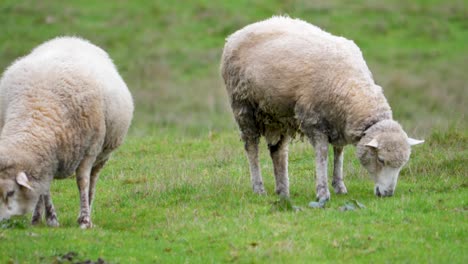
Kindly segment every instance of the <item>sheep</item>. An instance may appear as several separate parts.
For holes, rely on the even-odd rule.
[[[350,40],[332,35],[302,20],[281,16],[275,17],[246,26],[229,36],[226,40],[221,61],[221,72],[235,119],[240,130],[250,168],[252,186],[255,193],[264,194],[265,192],[259,164],[258,147],[260,136],[265,137],[273,164],[277,195],[289,196],[288,161],[288,143],[298,134],[307,138],[315,149],[316,171],[316,197],[318,201],[327,202],[330,198],[327,176],[328,148],[331,143],[334,152],[332,185],[336,194],[344,194],[348,192],[343,180],[343,147],[349,144],[357,145],[357,155],[361,163],[371,175],[375,182],[374,193],[378,196],[390,196],[394,193],[400,169],[407,163],[410,155],[410,145],[420,144],[424,141],[409,138],[400,125],[392,119],[392,111],[383,94],[382,88],[375,83],[358,47]]]
[[[132,119],[134,106],[131,94],[112,61],[104,50],[83,39],[76,37],[58,37],[44,43],[33,50],[30,54],[15,61],[4,73],[0,81],[0,197],[0,219],[7,219],[12,215],[23,215],[33,210],[32,225],[40,223],[45,208],[46,225],[54,227],[59,224],[50,193],[50,186],[52,179],[62,179],[75,174],[80,196],[80,211],[77,224],[83,229],[92,227],[91,210],[98,174],[109,158],[112,151],[122,144]]]

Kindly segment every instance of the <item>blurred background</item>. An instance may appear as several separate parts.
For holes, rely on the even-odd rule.
[[[465,115],[467,111],[468,9],[466,1],[406,0],[381,1],[377,0],[348,1],[326,0],[321,1],[299,0],[212,1],[208,0],[176,1],[155,0],[149,1],[96,1],[92,0],[70,1],[34,0],[26,1],[0,0],[0,67],[2,71],[17,58],[27,54],[32,48],[53,37],[65,35],[76,35],[87,39],[106,50],[114,61],[133,94],[136,105],[135,119],[130,134],[139,137],[151,132],[164,133],[178,133],[188,136],[198,136],[236,129],[219,72],[219,64],[225,37],[248,24],[277,15],[286,15],[303,19],[332,33],[354,40],[361,49],[377,83],[382,86],[394,113],[394,118],[401,122],[410,135],[421,137],[429,136],[434,130],[456,130],[465,135],[468,127]]]

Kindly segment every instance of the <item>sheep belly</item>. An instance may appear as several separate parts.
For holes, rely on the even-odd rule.
[[[64,179],[69,177],[73,175],[77,169],[81,161],[82,160],[75,159],[70,162],[67,163],[62,161],[63,162],[60,162],[57,170],[55,176],[54,174],[54,179]]]

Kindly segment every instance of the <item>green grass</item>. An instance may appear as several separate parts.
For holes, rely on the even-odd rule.
[[[21,217],[0,225],[0,263],[63,263],[67,253],[76,252],[75,261],[102,259],[112,263],[312,263],[316,262],[385,263],[468,263],[468,179],[468,123],[466,119],[468,95],[466,70],[468,34],[468,6],[462,1],[335,1],[243,1],[111,1],[21,1],[3,0],[0,7],[0,69],[7,67],[14,59],[25,54],[38,44],[57,35],[80,35],[101,46],[109,52],[134,95],[136,106],[135,118],[126,142],[115,154],[102,173],[93,212],[94,230],[80,230],[76,222],[79,207],[78,192],[73,178],[52,183],[52,191],[61,227],[54,229],[43,226],[30,227],[29,216]],[[395,197],[380,200],[372,194],[373,184],[355,157],[353,147],[347,147],[344,166],[349,194],[345,196],[333,195],[327,209],[308,209],[307,204],[315,198],[313,150],[306,142],[296,141],[290,147],[290,168],[291,202],[303,209],[297,212],[274,210],[279,197],[275,196],[271,162],[263,142],[261,164],[268,195],[258,196],[252,193],[247,163],[219,74],[219,61],[225,37],[245,25],[269,17],[274,14],[287,14],[307,20],[335,34],[353,39],[360,46],[377,82],[383,87],[396,119],[400,121],[411,136],[426,139],[425,144],[414,147],[410,163],[402,170]],[[366,209],[342,212],[338,209],[353,198],[364,204]]]

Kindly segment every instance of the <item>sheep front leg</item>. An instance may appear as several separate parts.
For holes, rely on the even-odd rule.
[[[32,217],[31,223],[32,225],[36,225],[40,223],[42,218],[44,208],[44,204],[43,195],[39,195],[39,198],[36,204]]]
[[[57,227],[60,225],[59,224],[54,206],[53,206],[51,198],[50,191],[49,191],[45,194],[39,195],[39,199],[34,210],[33,214],[32,221],[31,220],[32,225],[36,225],[40,223],[41,221],[44,209],[45,209],[46,222],[48,226],[53,227]]]
[[[90,214],[89,190],[90,188],[90,176],[93,164],[95,158],[85,157],[82,161],[77,170],[76,175],[77,183],[80,195],[80,214],[77,221],[81,229],[91,228],[92,224]]]
[[[343,168],[343,147],[341,146],[335,146],[333,147],[334,153],[334,165],[333,176],[332,185],[334,188],[336,194],[345,194],[347,193],[347,189],[344,183]]]
[[[315,133],[311,140],[314,148],[316,159],[316,197],[318,201],[326,201],[330,199],[330,193],[328,189],[327,169],[328,157],[328,140],[327,136],[321,133]]]
[[[50,192],[46,193],[48,194],[43,195],[44,199],[45,210],[46,222],[48,226],[53,227],[58,227],[59,225],[58,219],[56,213],[51,197]]]
[[[289,190],[288,167],[288,146],[290,138],[287,136],[282,136],[279,142],[275,144],[268,144],[268,146],[273,163],[275,179],[276,179],[276,193],[279,195],[289,197]]]

